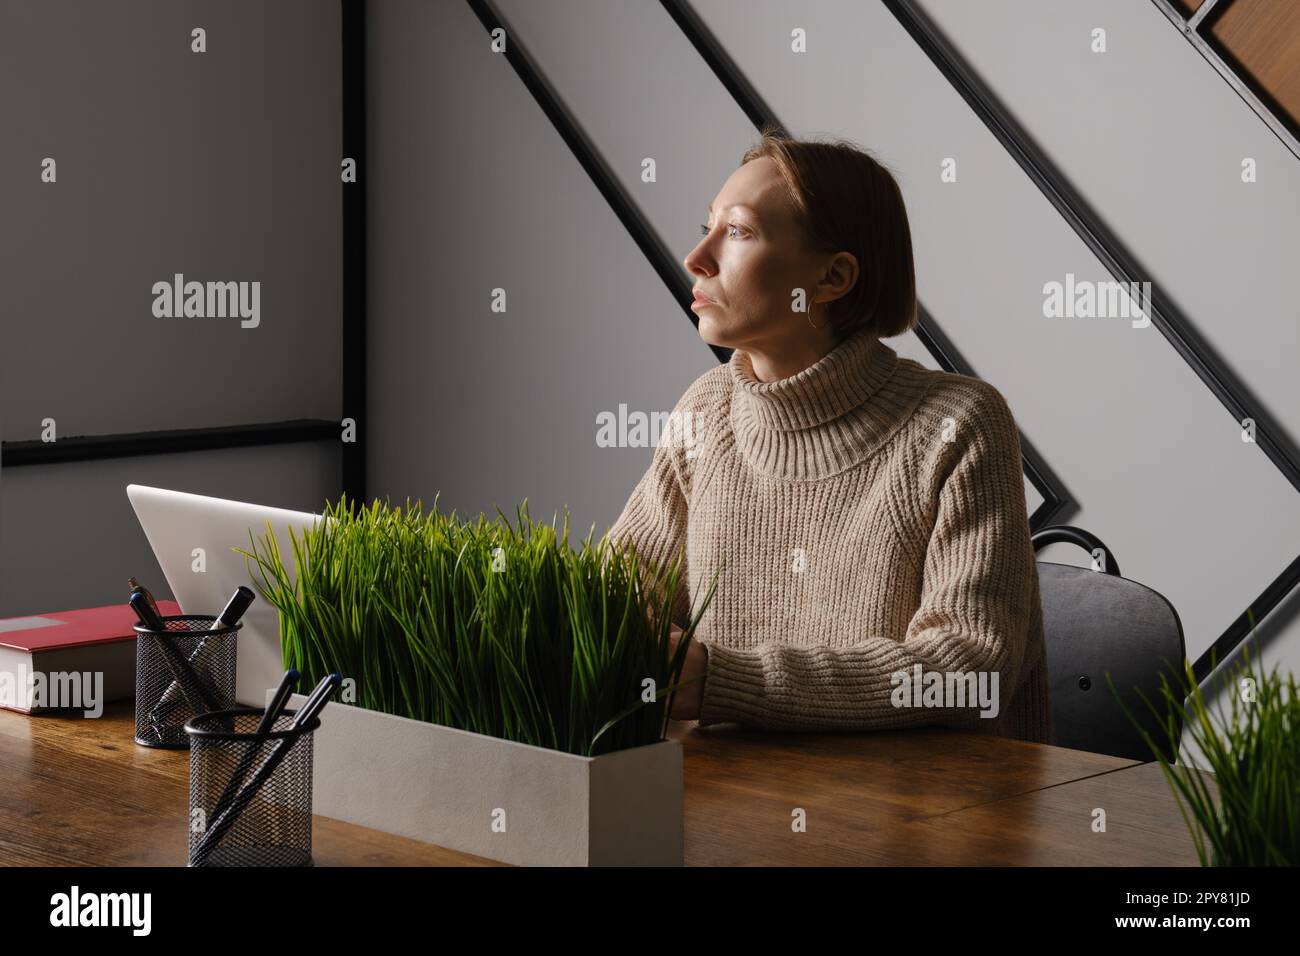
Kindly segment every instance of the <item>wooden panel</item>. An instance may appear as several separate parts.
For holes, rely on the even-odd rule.
[[[925,866],[930,865],[1198,865],[1191,839],[1157,765],[1036,744],[936,729],[857,735],[784,735],[747,732],[733,726],[689,732],[690,725],[675,725],[671,734],[685,743],[687,865],[730,866],[771,865]],[[1090,810],[1096,805],[1106,807],[1112,821],[1109,834],[1092,834]],[[806,814],[807,832],[796,832],[791,825],[796,808]]]
[[[1070,863],[1145,865],[1196,864],[1188,834],[1157,765],[941,728],[871,734],[766,734],[724,724],[700,730],[694,722],[673,722],[669,734],[683,743],[685,759],[685,862],[689,865],[959,865]],[[0,865],[186,865],[189,753],[146,749],[133,743],[133,705],[130,701],[110,704],[99,720],[56,714],[33,717],[0,710]],[[490,861],[319,816],[313,820],[313,855],[316,865],[497,865]],[[1091,807],[1104,806],[1110,816],[1109,834],[1091,833]],[[807,829],[799,833],[790,824],[802,810]]]
[[[1143,866],[1199,866],[1194,844],[1158,763],[1146,763],[927,820],[915,827],[928,835],[914,838],[912,856],[918,864],[935,862],[1013,866],[1106,866],[1139,864]],[[1094,809],[1105,810],[1105,832],[1093,831]],[[1201,774],[1214,793],[1212,775]]]
[[[1255,84],[1257,92],[1280,117],[1294,128],[1300,123],[1300,4],[1294,0],[1220,0],[1223,11],[1216,10],[1211,14],[1208,35],[1223,53],[1230,54],[1238,73]]]
[[[97,720],[52,713],[33,717],[0,709],[0,861],[0,865],[113,866],[187,866],[189,752],[152,749],[135,745],[133,701],[109,704]],[[316,866],[495,866],[499,863],[320,816],[313,817],[313,859]]]

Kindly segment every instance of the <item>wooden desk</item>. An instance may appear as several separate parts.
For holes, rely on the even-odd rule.
[[[760,735],[733,727],[700,729],[676,724],[673,733],[685,746],[686,861],[688,865],[1051,865],[1198,866],[1194,845],[1158,765],[1037,744],[939,729],[857,735]],[[791,813],[797,806],[807,811],[807,833],[792,832]],[[1092,832],[1093,809],[1105,809],[1107,833]]]
[[[688,865],[1197,865],[1193,844],[1158,765],[943,729],[870,734],[780,735],[673,722],[669,735],[683,742],[685,754],[685,860]],[[54,715],[32,717],[0,710],[0,865],[185,865],[189,752],[153,750],[135,745],[131,702],[110,704],[99,719]],[[314,819],[313,854],[316,865],[499,865],[494,862],[319,816]],[[1108,833],[1091,832],[1093,807],[1107,810]],[[807,832],[792,831],[793,812],[802,808]]]

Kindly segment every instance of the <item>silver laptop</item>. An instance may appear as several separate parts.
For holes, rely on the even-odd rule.
[[[282,560],[293,581],[297,570],[287,529],[294,528],[295,535],[316,525],[319,515],[133,484],[127,486],[128,496],[175,599],[185,614],[219,614],[241,583],[253,589],[258,596],[243,617],[237,645],[236,700],[239,705],[265,707],[267,690],[278,686],[284,673],[279,634],[279,614],[257,589],[262,579],[255,563],[232,549],[251,551],[249,530],[257,537],[259,550],[270,520]]]

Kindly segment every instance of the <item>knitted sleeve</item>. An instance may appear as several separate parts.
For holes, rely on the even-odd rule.
[[[934,524],[926,546],[920,602],[902,640],[867,634],[851,647],[798,646],[768,641],[743,650],[711,644],[700,722],[734,721],[763,729],[784,731],[883,729],[938,724],[968,727],[983,716],[995,719],[1011,702],[1035,621],[1038,576],[1027,517],[1018,431],[1006,401],[994,388],[979,382],[976,400],[960,414],[951,442],[939,434],[922,439],[921,511]],[[985,681],[982,707],[978,681]]]
[[[610,540],[634,547],[644,570],[648,563],[665,570],[680,553],[683,559],[679,588],[672,614],[673,622],[685,627],[689,610],[688,579],[685,558],[685,548],[688,513],[690,467],[696,451],[698,420],[694,414],[698,384],[687,391],[672,412],[653,451],[651,463],[631,494],[621,513],[607,533]]]

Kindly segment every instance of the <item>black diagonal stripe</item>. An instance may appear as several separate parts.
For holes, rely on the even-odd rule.
[[[1149,272],[1140,268],[1137,259],[1089,205],[913,0],[881,0],[924,52],[1117,281],[1131,283]],[[1149,311],[1151,320],[1231,414],[1238,425],[1248,417],[1256,423],[1256,440],[1262,450],[1293,486],[1300,490],[1300,473],[1294,448],[1286,443],[1285,434],[1265,408],[1194,329],[1170,297],[1153,281]],[[1251,625],[1246,611],[1196,660],[1192,671],[1200,684],[1210,675],[1212,654],[1219,663],[1247,636]],[[1249,607],[1257,621],[1263,618],[1300,582],[1300,557],[1296,558]]]
[[[518,33],[511,28],[493,4],[485,0],[466,0],[489,33],[498,28],[505,30],[506,42],[504,55],[528,90],[663,282],[672,292],[691,322],[698,327],[698,318],[690,308],[694,296],[689,278],[570,112],[537,66]],[[719,362],[727,362],[732,350],[717,346],[710,346]]]

